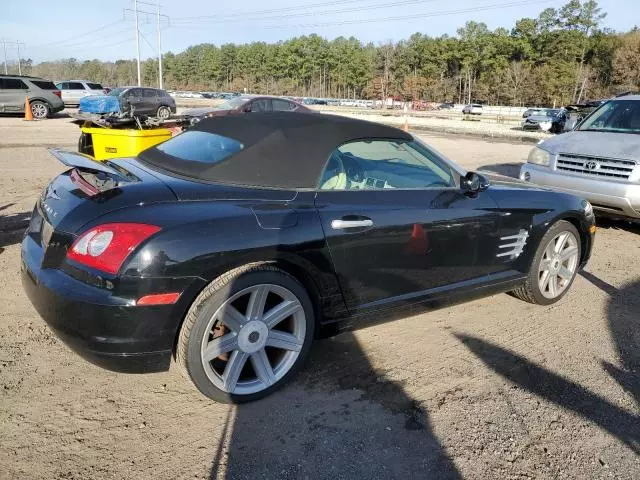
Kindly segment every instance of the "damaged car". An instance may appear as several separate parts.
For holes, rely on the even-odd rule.
[[[156,117],[162,119],[166,119],[176,112],[176,104],[174,99],[167,91],[159,89],[146,87],[121,87],[111,90],[107,95],[96,95],[84,97],[79,100],[79,113],[117,116],[129,116],[133,117],[142,116]]]
[[[539,130],[552,133],[562,133],[565,128],[565,124],[567,120],[567,113],[565,109],[547,109],[537,113],[533,113],[527,117],[525,119],[522,123],[522,130]]]

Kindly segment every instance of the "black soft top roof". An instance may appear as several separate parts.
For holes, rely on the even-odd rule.
[[[245,146],[243,150],[215,164],[188,161],[168,155],[155,148],[144,151],[140,156],[143,162],[168,172],[205,181],[243,185],[290,189],[303,188],[316,188],[320,177],[330,154],[341,145],[352,140],[381,138],[403,140],[411,140],[412,136],[401,130],[380,124],[338,116],[312,113],[280,112],[254,113],[207,118],[195,125],[192,130],[214,133],[237,140]]]

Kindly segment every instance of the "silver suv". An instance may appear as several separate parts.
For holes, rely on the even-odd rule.
[[[25,101],[28,97],[30,103],[32,114],[34,118],[43,119],[49,116],[53,113],[63,110],[64,106],[60,92],[52,82],[37,77],[8,75],[0,75],[0,113],[23,113],[25,108]]]
[[[105,95],[107,92],[101,84],[84,80],[69,80],[56,83],[57,88],[61,91],[63,101],[65,105],[79,105],[81,98],[91,95]]]
[[[584,119],[574,130],[540,142],[530,153],[526,164],[521,167],[520,179],[570,193],[589,200],[595,210],[615,216],[640,219],[640,95],[625,95],[606,102]]]

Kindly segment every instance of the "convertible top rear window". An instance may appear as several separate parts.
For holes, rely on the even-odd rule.
[[[213,164],[221,161],[240,151],[244,148],[243,144],[233,139],[213,133],[200,131],[191,130],[175,137],[168,141],[156,146],[157,150],[178,160],[208,164]]]

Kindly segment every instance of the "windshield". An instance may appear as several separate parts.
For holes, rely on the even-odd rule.
[[[124,88],[116,88],[112,90],[106,95],[113,96],[118,96],[127,89]]]
[[[231,110],[236,108],[246,103],[249,99],[245,97],[234,97],[234,98],[227,100],[214,108],[217,110]]]
[[[614,100],[604,104],[582,123],[578,130],[585,131],[585,130],[594,131],[625,133],[640,133],[640,100]]]

